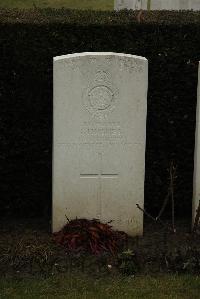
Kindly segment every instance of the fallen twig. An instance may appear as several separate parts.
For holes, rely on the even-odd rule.
[[[161,219],[156,217],[155,219],[152,215],[151,215],[144,209],[143,209],[137,204],[136,203],[137,208],[144,213],[147,217],[151,219],[155,222],[157,223],[158,222],[166,228],[171,231],[172,229],[164,223]]]

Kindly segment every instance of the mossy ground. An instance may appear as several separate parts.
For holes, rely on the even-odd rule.
[[[1,0],[0,3],[0,7],[7,8],[15,8],[24,9],[37,7],[41,8],[45,8],[49,7],[54,8],[59,8],[63,7],[73,9],[80,9],[109,10],[113,10],[114,4],[114,0]]]

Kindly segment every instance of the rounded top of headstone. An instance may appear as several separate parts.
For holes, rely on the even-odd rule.
[[[75,58],[91,56],[114,56],[122,58],[130,58],[139,60],[144,61],[148,61],[145,57],[129,54],[122,53],[108,52],[85,52],[81,53],[77,53],[64,55],[54,57],[54,62],[61,60],[69,59],[71,58]]]

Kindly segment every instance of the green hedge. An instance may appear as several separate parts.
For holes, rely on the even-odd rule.
[[[145,200],[147,209],[156,214],[166,194],[169,182],[167,169],[172,158],[178,166],[178,176],[175,188],[176,214],[191,216],[193,161],[197,77],[198,63],[200,59],[200,12],[145,12],[138,19],[138,12],[100,12],[60,10],[47,9],[43,10],[20,11],[14,10],[0,10],[0,64],[1,68],[0,81],[0,125],[1,131],[0,168],[1,178],[0,191],[1,197],[0,204],[1,214],[8,215],[32,216],[49,215],[51,208],[52,110],[52,57],[64,54],[89,51],[108,51],[121,52],[144,56],[149,60],[149,80],[146,165]]]

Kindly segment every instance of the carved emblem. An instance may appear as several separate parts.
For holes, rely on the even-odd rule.
[[[110,78],[110,74],[109,74],[104,71],[98,71],[95,75],[94,81],[89,85],[83,96],[84,101],[84,105],[87,110],[92,116],[93,117],[98,119],[99,120],[103,120],[107,118],[108,114],[114,110],[116,103],[117,90],[116,89],[111,82]]]
[[[98,110],[105,110],[111,106],[112,104],[114,94],[113,93],[111,89],[106,86],[102,86],[98,86],[94,87],[92,90],[91,89],[88,95],[90,99],[90,104],[93,109]]]

